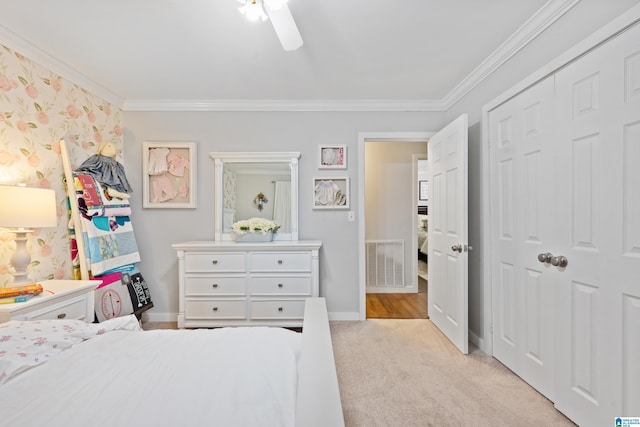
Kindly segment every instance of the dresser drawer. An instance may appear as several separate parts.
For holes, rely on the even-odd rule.
[[[252,277],[250,280],[251,295],[270,295],[275,294],[298,295],[311,295],[311,280],[310,276],[292,276],[284,277],[281,276],[277,277]]]
[[[207,277],[187,277],[185,280],[185,295],[188,296],[230,295],[246,295],[246,278],[243,276],[237,276],[233,277],[229,276],[209,276]]]
[[[306,272],[311,270],[311,255],[307,252],[303,252],[299,253],[250,253],[250,271],[254,272],[259,271],[304,271]]]
[[[187,253],[185,256],[185,272],[220,272],[243,271],[245,270],[245,255],[242,253]]]
[[[244,254],[235,254],[199,253],[195,253],[193,254],[186,254],[184,257],[184,268],[187,273],[221,271],[245,271],[245,258]]]
[[[304,316],[304,300],[289,300],[285,301],[279,300],[265,300],[261,301],[251,301],[251,319],[302,319]]]
[[[37,309],[25,314],[24,317],[25,320],[37,320],[60,319],[73,319],[84,320],[91,323],[94,319],[85,319],[87,311],[87,300],[85,296],[80,296],[75,298],[69,299],[59,303],[46,306],[41,309]]]
[[[200,299],[187,299],[186,302],[185,318],[190,319],[242,319],[246,318],[246,305],[245,300],[222,300]]]

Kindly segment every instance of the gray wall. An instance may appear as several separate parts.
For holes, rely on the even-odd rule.
[[[155,306],[148,315],[151,320],[173,320],[178,308],[177,295],[177,257],[170,245],[182,241],[214,239],[213,213],[214,179],[214,164],[207,154],[212,151],[301,151],[299,174],[299,219],[300,239],[318,239],[323,241],[320,263],[320,293],[327,298],[328,309],[334,318],[347,317],[356,318],[359,310],[358,245],[358,132],[418,132],[433,131],[441,128],[443,113],[409,113],[235,112],[125,112],[124,164],[135,192],[142,192],[141,154],[143,141],[197,141],[197,182],[197,209],[142,209],[139,196],[132,197],[133,219],[142,260],[139,268],[150,286]],[[312,178],[345,175],[351,178],[351,209],[356,212],[356,222],[347,222],[347,213],[343,210],[312,210]],[[320,144],[347,144],[347,170],[318,170],[318,148]]]

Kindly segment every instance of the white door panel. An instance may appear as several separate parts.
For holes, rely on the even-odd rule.
[[[553,286],[547,274],[548,264],[538,261],[538,255],[548,251],[554,224],[550,209],[553,200],[554,182],[549,166],[553,164],[553,154],[548,142],[552,131],[554,86],[553,79],[549,78],[493,110],[490,116],[492,211],[493,247],[493,276],[497,281],[493,294],[495,307],[493,345],[494,356],[545,395],[551,396],[553,391]]]
[[[465,113],[428,140],[428,177],[431,187],[430,220],[428,224],[429,246],[429,304],[428,311],[430,319],[464,354],[468,353],[468,230],[467,157],[468,119]],[[462,251],[453,250],[459,244]]]
[[[640,175],[637,171],[640,159],[640,27],[637,26],[557,73],[559,136],[557,153],[559,162],[568,167],[556,169],[556,181],[565,183],[558,188],[556,204],[558,221],[566,227],[558,243],[570,263],[558,278],[557,289],[559,297],[557,348],[560,355],[556,379],[557,407],[580,425],[607,425],[615,416],[636,416],[640,411],[640,371],[637,367],[637,354],[630,353],[640,348],[640,319],[638,312],[640,297],[640,256],[638,234],[640,222]]]

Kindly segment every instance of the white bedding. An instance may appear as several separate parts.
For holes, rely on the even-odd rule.
[[[297,362],[301,347],[301,334],[279,328],[252,327],[203,330],[114,331],[90,339],[61,352],[50,360],[13,378],[1,386],[0,420],[6,426],[49,426],[53,427],[92,426],[295,426],[297,379]]]

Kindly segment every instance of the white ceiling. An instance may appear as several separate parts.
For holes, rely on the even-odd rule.
[[[68,67],[122,101],[267,100],[400,101],[442,101],[507,41],[544,6],[548,9],[572,2],[563,0],[507,0],[289,0],[289,6],[305,43],[298,51],[284,52],[269,21],[252,23],[239,13],[237,0],[0,0],[0,43],[11,38],[15,46],[26,46],[49,53],[62,71]]]

